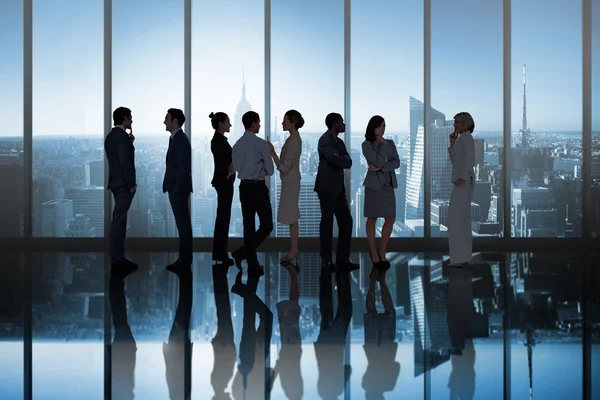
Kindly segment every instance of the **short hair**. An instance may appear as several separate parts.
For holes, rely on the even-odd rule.
[[[245,129],[249,129],[252,125],[252,124],[256,122],[256,123],[260,122],[260,119],[259,114],[253,111],[247,111],[242,117],[242,122],[244,126]]]
[[[290,109],[292,110],[288,110],[285,114],[285,116],[287,116],[290,121],[290,122],[294,124],[296,129],[298,129],[302,128],[305,122],[300,112],[296,111],[298,110]]]
[[[211,120],[211,124],[213,129],[217,130],[219,125],[219,123],[225,123],[225,121],[229,118],[227,114],[223,112],[219,112],[215,113],[212,112],[208,115]]]
[[[177,119],[179,126],[183,126],[185,122],[186,119],[184,114],[182,110],[180,109],[175,108],[171,108],[168,110],[168,114],[170,114],[172,120],[173,120]]]
[[[131,111],[129,108],[120,106],[113,111],[113,122],[115,126],[118,125],[122,124],[127,117],[131,118]]]
[[[467,123],[467,130],[474,133],[475,125],[474,121],[471,115],[467,112],[458,112],[454,117],[454,119],[458,122],[462,122]]]
[[[370,142],[374,142],[376,139],[375,129],[376,129],[385,121],[384,118],[378,115],[374,115],[369,121],[366,130],[365,136],[366,140]]]
[[[341,114],[337,113],[330,113],[326,116],[325,121],[325,123],[328,129],[331,129],[335,123],[339,122],[339,121],[343,120]]]

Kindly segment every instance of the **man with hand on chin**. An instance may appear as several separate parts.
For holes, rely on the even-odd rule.
[[[179,236],[179,258],[173,263],[167,266],[167,270],[177,273],[184,272],[191,269],[193,254],[193,238],[189,202],[190,195],[193,191],[192,186],[191,145],[188,137],[181,128],[186,119],[182,110],[171,107],[167,112],[164,122],[166,131],[170,132],[169,146],[166,157],[166,169],[163,184],[163,192],[168,194]]]

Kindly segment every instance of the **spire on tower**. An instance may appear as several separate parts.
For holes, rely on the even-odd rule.
[[[528,147],[528,135],[529,131],[527,119],[526,96],[526,66],[527,65],[523,64],[523,101],[522,122],[521,135],[522,147]]]

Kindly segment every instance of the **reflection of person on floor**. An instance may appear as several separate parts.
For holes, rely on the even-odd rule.
[[[111,361],[112,391],[112,398],[120,400],[130,400],[134,399],[136,356],[137,349],[136,342],[132,334],[127,315],[127,305],[125,295],[125,284],[124,280],[133,270],[126,267],[121,267],[113,266],[111,270],[111,274],[109,282],[109,294],[110,306],[114,328],[114,337],[110,347]]]
[[[453,347],[451,356],[452,370],[449,378],[448,387],[450,391],[450,400],[458,400],[473,399],[475,392],[475,350],[471,335],[472,318],[474,313],[473,302],[472,273],[466,268],[447,267],[449,276],[447,317],[451,342]]]
[[[232,393],[235,400],[248,399],[263,399],[266,393],[270,391],[266,384],[265,367],[270,348],[273,324],[273,315],[266,305],[256,294],[260,277],[250,274],[246,284],[242,284],[242,271],[236,277],[236,281],[231,291],[244,299],[243,312],[243,322],[241,339],[239,349],[239,359],[238,370],[234,378],[232,386]],[[257,313],[260,319],[258,330],[255,326]]]
[[[395,341],[396,331],[396,316],[395,309],[391,295],[385,279],[387,269],[374,268],[369,277],[370,281],[366,298],[366,312],[364,316],[365,342],[363,347],[368,363],[362,382],[362,387],[365,391],[365,400],[384,399],[383,394],[394,390],[400,371],[400,364],[396,361],[396,357],[398,345]],[[379,282],[384,313],[378,313],[376,307],[376,286]]]
[[[211,382],[214,392],[213,400],[231,400],[230,394],[226,392],[228,385],[234,374],[235,363],[236,359],[236,352],[230,302],[228,281],[227,280],[228,264],[217,264],[212,267],[214,293],[217,316],[217,332],[211,342],[213,348],[214,358],[214,365],[211,377]]]
[[[284,300],[277,303],[277,308],[280,331],[281,345],[279,356],[274,369],[274,378],[271,384],[272,388],[275,378],[280,377],[282,389],[289,400],[298,400],[302,399],[304,394],[303,387],[303,380],[301,372],[301,357],[302,353],[301,338],[299,322],[301,308],[298,303],[299,299],[299,294],[298,275],[299,271],[298,267],[288,262],[281,265],[288,270],[291,279],[289,300]]]
[[[192,345],[189,334],[191,313],[193,298],[193,276],[191,270],[187,269],[181,269],[176,272],[179,279],[179,297],[174,319],[167,343],[163,343],[163,352],[166,369],[166,379],[169,392],[169,396],[171,400],[189,399],[191,392],[191,371]]]
[[[350,377],[352,370],[351,365],[344,365],[344,354],[347,334],[353,310],[352,303],[352,297],[350,289],[350,272],[337,270],[336,280],[338,295],[338,307],[334,317],[333,307],[332,272],[328,269],[322,268],[320,278],[320,293],[319,306],[321,314],[321,321],[319,334],[314,346],[319,375],[317,385],[318,392],[321,398],[325,400],[336,399],[344,392],[345,386]]]

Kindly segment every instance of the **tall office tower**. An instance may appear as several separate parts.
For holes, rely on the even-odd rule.
[[[442,118],[432,121],[430,128],[429,141],[428,146],[431,150],[430,176],[424,177],[424,167],[423,163],[425,154],[424,141],[424,130],[422,126],[418,127],[411,167],[406,186],[406,220],[420,220],[424,218],[423,204],[424,200],[423,194],[424,186],[424,179],[431,179],[431,200],[448,200],[452,191],[451,174],[451,164],[449,159],[447,150],[448,146],[448,136],[453,132],[453,127],[450,121],[446,121],[442,114]]]
[[[85,167],[85,186],[104,186],[104,175],[103,171],[104,167],[103,160],[87,160]]]
[[[41,236],[46,237],[66,237],[66,230],[70,222],[74,215],[73,210],[73,200],[59,199],[49,201],[42,204],[42,215]]]
[[[23,236],[24,232],[24,175],[23,158],[21,153],[4,153],[0,155],[0,188],[0,204],[2,204],[2,210],[0,210],[0,237],[16,237]]]
[[[424,169],[425,148],[424,127],[424,103],[410,96],[410,164],[407,177],[406,192],[406,207],[405,220],[420,220],[424,218],[423,212]],[[431,180],[431,199],[449,199],[451,189],[449,161],[447,152],[448,142],[448,136],[453,130],[452,124],[448,123],[444,114],[432,108],[430,113],[428,146],[431,150],[431,176],[426,178]]]
[[[216,217],[217,199],[214,197],[207,197],[204,196],[200,197],[194,197],[192,204],[192,224],[194,237],[212,237],[214,232],[214,225]]]
[[[96,233],[100,232],[104,233],[104,188],[100,186],[98,187],[72,187],[66,188],[64,197],[73,201],[73,212],[75,215],[82,214],[89,219],[90,224],[94,229]]]
[[[246,90],[245,79],[243,75],[242,90],[242,95],[237,105],[233,120],[230,122],[233,126],[233,134],[230,140],[230,144],[233,145],[243,134],[245,130],[242,121],[242,116],[247,112],[252,110],[252,106],[248,101],[246,97]]]

